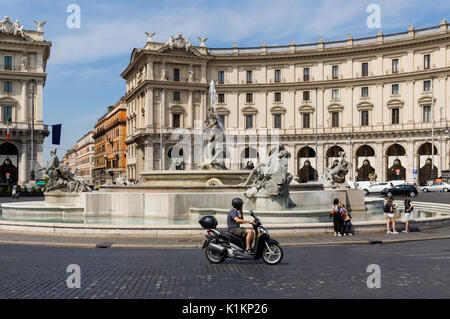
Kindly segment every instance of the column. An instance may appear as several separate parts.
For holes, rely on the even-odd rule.
[[[22,83],[21,94],[21,105],[20,114],[18,120],[18,122],[27,122],[27,81],[23,80],[20,82]]]
[[[195,116],[194,111],[193,94],[193,92],[189,90],[188,103],[189,112],[188,117],[188,128],[194,128],[194,120]]]
[[[148,141],[146,141],[145,144],[145,163],[144,167],[145,171],[149,171],[153,170],[153,145]]]
[[[20,185],[25,185],[28,179],[27,168],[27,144],[23,141],[21,145],[19,164],[19,173],[18,180]]]
[[[206,65],[203,63],[201,66],[201,83],[207,83],[206,70]]]
[[[383,168],[385,164],[385,157],[383,151],[383,144],[381,141],[380,143],[376,143],[374,146],[375,156],[375,171],[377,175],[377,181],[382,181],[386,180],[386,173]]]
[[[413,180],[413,169],[415,169],[414,160],[414,141],[410,141],[409,140],[406,146],[406,163],[404,164],[402,163],[406,170],[406,180],[412,182]]]
[[[154,69],[154,65],[153,61],[151,61],[147,63],[147,74],[146,76],[148,80],[154,80],[154,72],[153,67]]]
[[[147,88],[146,101],[146,122],[147,120],[146,126],[151,128],[154,126],[153,113],[153,104],[154,106],[153,99],[153,89],[151,88]]]
[[[166,90],[164,89],[162,89],[161,95],[160,114],[160,128],[161,130],[166,127],[165,111],[166,109]]]
[[[36,110],[35,117],[35,122],[41,123],[42,125],[43,119],[43,81],[39,80],[37,81],[36,82],[36,93],[35,91],[36,100],[35,98],[36,103],[35,110]]]

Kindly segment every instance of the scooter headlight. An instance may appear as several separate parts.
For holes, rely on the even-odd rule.
[[[263,227],[259,227],[259,230],[261,233],[266,235],[269,236],[269,232],[264,228]]]

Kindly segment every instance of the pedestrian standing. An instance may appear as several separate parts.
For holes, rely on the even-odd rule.
[[[346,209],[344,204],[341,204],[341,217],[343,226],[343,230],[344,236],[349,236],[353,235],[351,232],[351,226],[352,228],[351,219],[352,218],[350,212]]]
[[[340,212],[340,204],[339,199],[335,198],[333,201],[333,207],[331,211],[330,212],[330,216],[333,220],[334,232],[334,236],[336,237],[340,236],[339,237],[343,235],[343,229],[342,220]]]
[[[405,194],[404,197],[404,204],[405,222],[405,230],[401,232],[408,233],[409,231],[409,224],[410,216],[412,212],[414,207],[409,198],[407,194]]]
[[[397,206],[393,204],[393,199],[391,198],[389,198],[386,203],[386,211],[388,216],[387,217],[387,234],[397,234],[399,233],[395,230],[395,226],[394,211]],[[390,230],[390,223],[392,223],[392,233]]]
[[[12,197],[11,197],[12,199],[17,198],[18,198],[17,195],[17,185],[13,185],[12,192]]]

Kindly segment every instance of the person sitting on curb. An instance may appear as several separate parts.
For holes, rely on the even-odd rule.
[[[347,211],[344,204],[341,203],[341,217],[342,219],[344,236],[352,236],[351,229],[352,226],[351,221],[352,216],[351,216],[350,212]]]
[[[411,212],[412,212],[414,207],[409,198],[407,194],[405,194],[404,197],[404,204],[405,222],[405,230],[404,230],[401,232],[408,233],[409,233],[409,223]]]
[[[398,233],[395,229],[394,209],[398,208],[396,207],[398,206],[393,204],[393,199],[391,198],[389,198],[386,203],[386,208],[388,217],[387,222],[387,234],[398,234]],[[393,231],[391,233],[390,228],[390,224],[392,221],[392,227]]]

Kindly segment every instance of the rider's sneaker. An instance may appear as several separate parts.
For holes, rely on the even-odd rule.
[[[250,248],[248,249],[246,249],[245,252],[247,254],[255,254],[255,253],[254,249]]]

